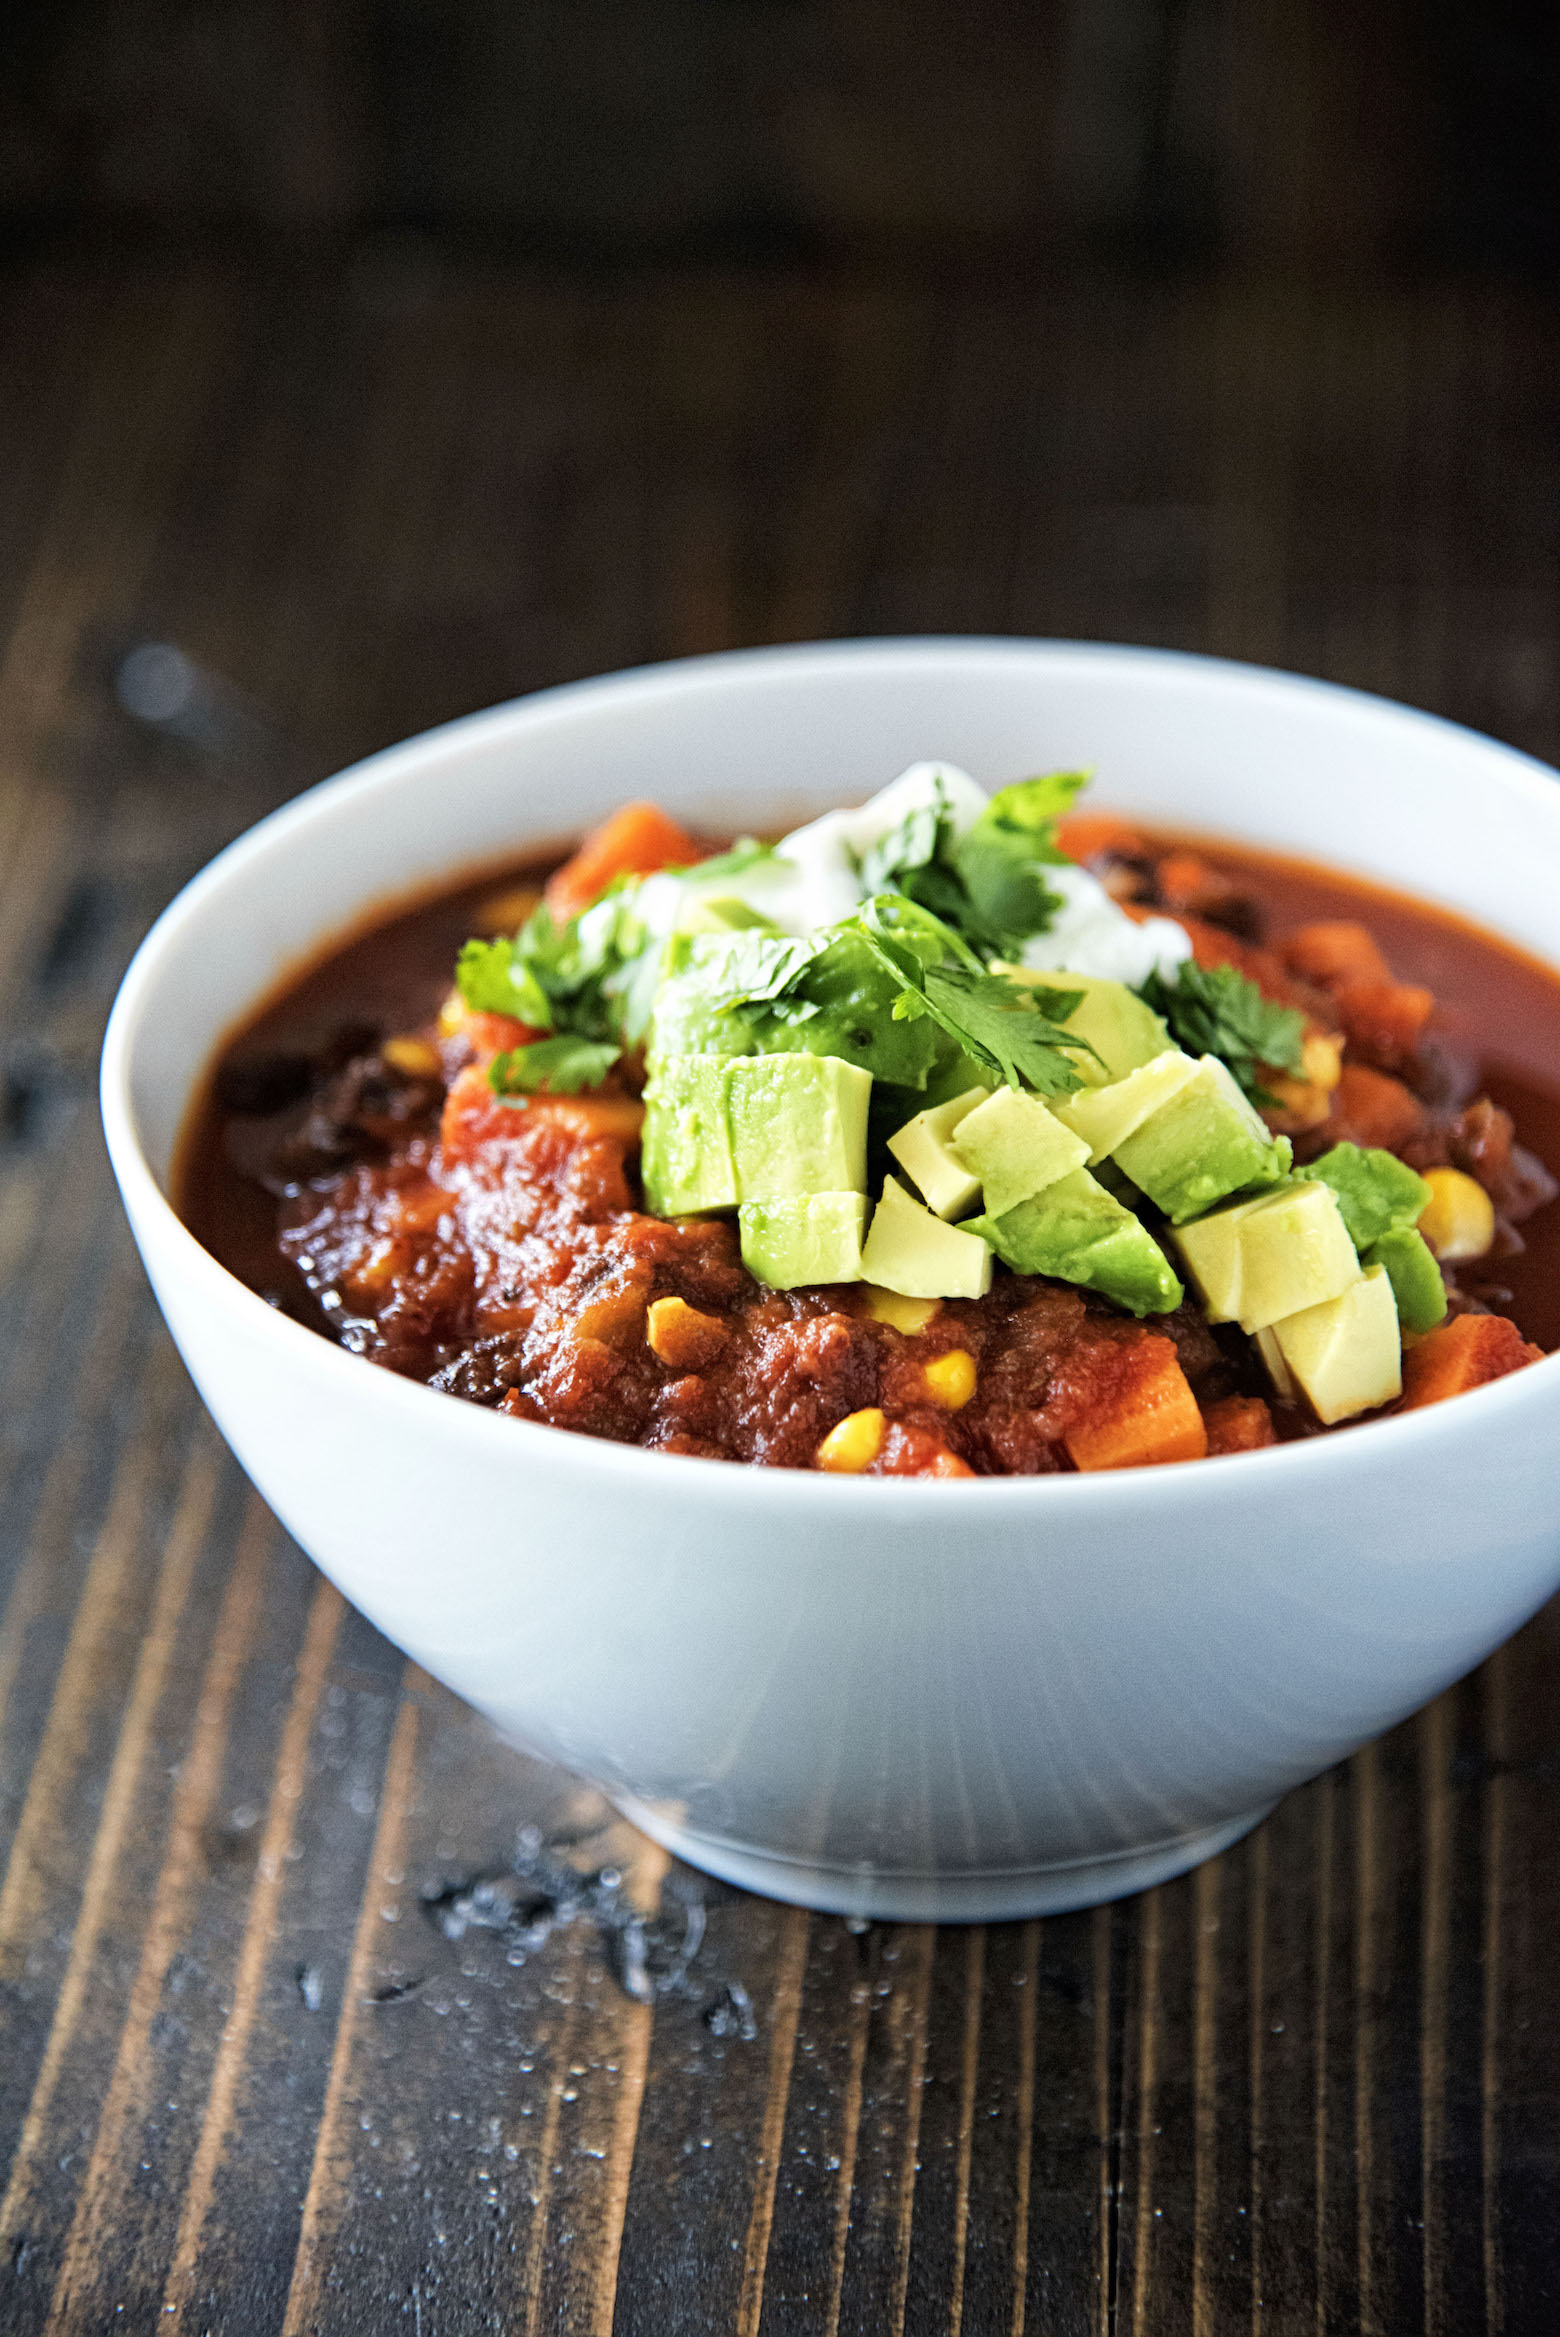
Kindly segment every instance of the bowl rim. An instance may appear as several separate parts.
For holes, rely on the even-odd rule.
[[[249,1335],[281,1341],[280,1353],[316,1370],[360,1374],[373,1366],[267,1305],[197,1240],[167,1198],[147,1159],[135,1121],[131,1076],[142,1008],[165,954],[206,899],[241,880],[248,865],[343,802],[370,796],[410,765],[438,761],[493,733],[541,727],[597,696],[660,698],[694,683],[740,685],[749,675],[781,666],[908,664],[936,655],[976,664],[1045,661],[1168,671],[1195,687],[1323,698],[1377,725],[1446,734],[1504,765],[1502,779],[1554,806],[1558,774],[1540,760],[1472,728],[1375,693],[1274,667],[1187,651],[1045,637],[934,634],[788,643],[658,661],[543,688],[445,722],[374,752],[278,807],[228,843],[168,902],[137,947],[114,998],[102,1046],[98,1095],[109,1158],[133,1224],[152,1216],[207,1308],[235,1312]],[[1274,1475],[1375,1468],[1382,1436],[1401,1465],[1411,1465],[1416,1443],[1447,1433],[1440,1405],[1363,1424],[1370,1434],[1334,1434],[1162,1468],[975,1477],[950,1481],[849,1476],[672,1454],[537,1422],[517,1421],[390,1371],[348,1382],[394,1413],[405,1407],[406,1430],[472,1439],[473,1453],[497,1454],[642,1476],[681,1497],[723,1497],[741,1477],[764,1489],[741,1497],[807,1508],[864,1501],[948,1516],[950,1503],[1066,1506],[1112,1499],[1157,1510],[1202,1500],[1227,1460]],[[1528,1368],[1467,1392],[1454,1401],[1452,1423],[1474,1403],[1487,1429],[1497,1408],[1530,1403],[1557,1382],[1560,1350]]]

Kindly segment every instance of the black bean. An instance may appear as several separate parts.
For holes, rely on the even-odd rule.
[[[301,1099],[309,1091],[314,1067],[306,1053],[277,1051],[227,1059],[218,1070],[216,1085],[218,1101],[227,1112],[244,1116],[268,1116]]]

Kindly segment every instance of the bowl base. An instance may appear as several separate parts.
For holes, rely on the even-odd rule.
[[[818,1863],[760,1851],[733,1841],[684,1828],[633,1797],[613,1796],[614,1804],[631,1823],[686,1863],[749,1891],[823,1912],[883,1921],[975,1923],[1060,1914],[1136,1893],[1171,1879],[1229,1848],[1268,1814],[1270,1803],[1207,1828],[1095,1858],[1022,1868],[1007,1867],[945,1874]]]

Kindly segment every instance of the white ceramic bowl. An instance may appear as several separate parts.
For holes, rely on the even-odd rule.
[[[871,792],[914,759],[943,755],[994,785],[1040,768],[1094,764],[1107,805],[1331,861],[1458,909],[1560,962],[1560,790],[1546,769],[1488,740],[1388,703],[1271,672],[1183,656],[1065,644],[932,639],[795,648],[694,660],[552,691],[460,722],[377,756],[273,816],[222,854],[158,921],[127,975],[105,1042],[101,1097],[112,1161],[153,1287],[193,1377],[245,1469],[318,1565],[388,1634],[517,1740],[597,1782],[636,1822],[699,1866],[785,1899],[878,1917],[991,1918],[1066,1909],[1164,1879],[1233,1841],[1284,1793],[1409,1712],[1481,1658],[1560,1584],[1560,1356],[1447,1405],[1285,1449],[1135,1473],[944,1483],[842,1479],[654,1455],[504,1418],[365,1365],[267,1308],[195,1244],[165,1200],[170,1158],[197,1079],[222,1039],[283,970],[376,902],[583,827],[631,795],[710,828],[771,827]]]

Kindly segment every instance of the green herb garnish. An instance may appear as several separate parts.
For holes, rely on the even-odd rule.
[[[936,916],[986,956],[1015,955],[1026,941],[1047,928],[1063,903],[1044,881],[1044,868],[1069,864],[1055,842],[1055,827],[1087,780],[1086,773],[1057,773],[1022,781],[997,792],[965,835],[954,834],[951,809],[940,780],[934,782],[934,801],[916,807],[860,860],[860,878],[870,893],[897,892]]]
[[[822,929],[806,937],[782,936],[756,929],[743,929],[721,937],[718,951],[712,946],[706,954],[706,1004],[711,1012],[727,1012],[740,1006],[772,1004],[792,992],[806,968],[824,954],[833,939],[833,929]]]
[[[568,1035],[558,1035],[498,1054],[489,1069],[488,1078],[494,1093],[509,1100],[541,1093],[565,1095],[598,1086],[621,1055],[618,1046]]]
[[[1010,1087],[1051,1095],[1073,1093],[1084,1083],[1067,1049],[1094,1054],[1094,1050],[1067,1033],[1061,1023],[1081,1003],[1082,992],[1035,990],[983,969],[967,948],[940,921],[912,903],[890,894],[871,899],[854,922],[887,969],[898,973],[904,985],[892,1008],[893,1020],[913,1022],[930,1016],[958,1045],[965,1054]],[[923,945],[929,936],[943,940],[953,961],[927,963]]]
[[[1034,777],[998,791],[956,849],[956,863],[980,930],[990,936],[997,954],[1012,953],[1026,940],[1047,929],[1063,902],[1044,882],[1045,867],[1071,865],[1055,843],[1055,828],[1088,780],[1088,773],[1070,772]]]
[[[489,1069],[489,1083],[497,1094],[570,1093],[598,1083],[626,1043],[636,1043],[647,1018],[661,956],[634,910],[632,892],[625,889],[610,894],[562,927],[556,925],[544,904],[538,908],[513,939],[471,940],[461,950],[456,977],[462,997],[473,1010],[504,1013],[555,1036],[499,1055]]]
[[[1081,992],[1032,988],[991,973],[954,927],[904,894],[877,894],[847,920],[800,939],[748,931],[675,943],[670,978],[657,1009],[655,1045],[664,1051],[724,1051],[722,1033],[736,1024],[731,1051],[782,1052],[800,1049],[854,1060],[888,1086],[922,1088],[937,1062],[949,1059],[949,1040],[970,1058],[971,1072],[1049,1095],[1070,1092],[1082,1084],[1071,1057],[1090,1050],[1059,1026],[1081,1001]]]
[[[518,943],[506,937],[489,940],[471,939],[464,944],[457,961],[456,982],[465,1003],[475,1011],[511,1016],[534,1028],[546,1030],[553,1027],[552,1006],[531,967],[518,952]]]
[[[1260,1074],[1264,1067],[1293,1075],[1302,1072],[1305,1017],[1300,1011],[1268,1001],[1258,986],[1229,964],[1207,968],[1187,959],[1180,964],[1173,982],[1154,972],[1141,987],[1140,996],[1165,1020],[1176,1043],[1188,1054],[1212,1054],[1222,1059],[1251,1101],[1260,1108],[1278,1108],[1280,1100],[1263,1087]]]

